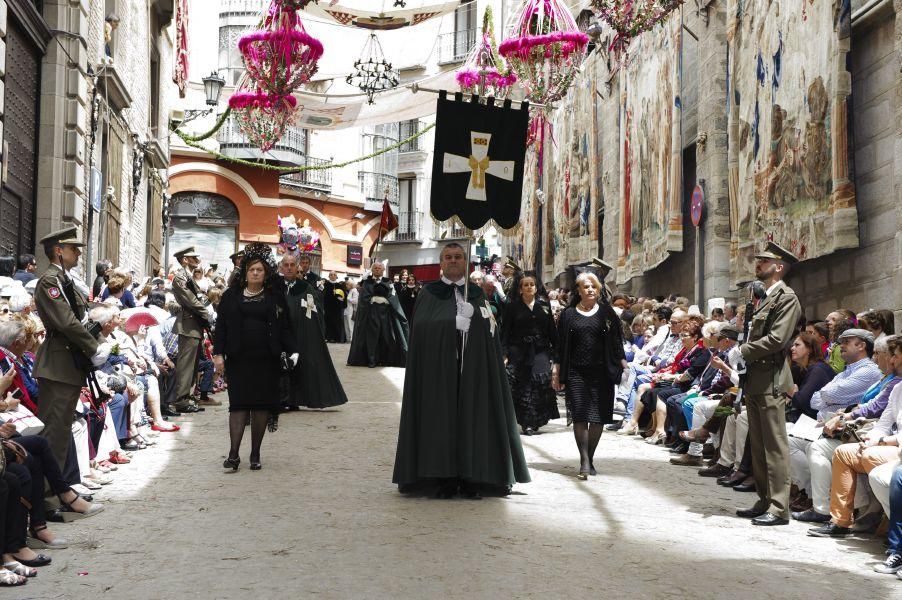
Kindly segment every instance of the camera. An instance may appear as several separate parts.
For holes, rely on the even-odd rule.
[[[96,339],[99,339],[101,334],[102,326],[98,323],[89,319],[84,324],[85,329]]]

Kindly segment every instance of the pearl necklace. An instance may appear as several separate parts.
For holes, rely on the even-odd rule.
[[[244,288],[243,293],[244,297],[254,297],[260,295],[265,290],[262,288],[256,292],[249,292],[247,288]]]

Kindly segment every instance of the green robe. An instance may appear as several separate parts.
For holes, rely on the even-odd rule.
[[[492,313],[479,286],[470,286],[468,300],[474,309],[464,351],[462,371],[458,372],[457,346],[458,334],[455,326],[456,304],[451,286],[438,281],[424,286],[416,302],[405,379],[401,417],[393,481],[401,486],[432,479],[457,478],[473,483],[504,487],[530,479],[522,448],[499,341],[500,330],[487,315]]]
[[[317,300],[316,287],[307,281],[298,279],[288,290],[288,285],[283,282],[290,323],[298,343],[300,358],[299,366],[288,376],[283,379],[283,404],[290,406],[305,406],[311,408],[325,408],[344,404],[348,401],[332,361],[325,341],[323,322]],[[308,311],[311,299],[318,309]]]

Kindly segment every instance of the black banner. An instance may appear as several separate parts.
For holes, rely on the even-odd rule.
[[[503,106],[485,105],[474,102],[463,102],[459,93],[452,102],[442,92],[437,105],[431,196],[431,213],[436,220],[444,221],[456,215],[465,226],[471,229],[479,229],[492,219],[503,229],[514,227],[520,221],[520,213],[529,111],[524,103],[519,110],[510,108],[510,101],[505,101]]]

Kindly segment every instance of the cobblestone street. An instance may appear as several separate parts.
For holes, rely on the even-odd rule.
[[[390,482],[404,370],[344,368],[347,346],[330,347],[352,402],[335,411],[293,413],[283,416],[279,431],[263,440],[263,471],[247,470],[248,434],[238,474],[224,474],[221,465],[228,443],[225,406],[179,421],[185,428],[135,457],[98,496],[108,509],[92,519],[54,528],[75,543],[71,549],[53,552],[54,563],[16,597],[74,599],[116,595],[138,598],[266,598],[591,597],[875,598],[902,598],[898,579],[869,570],[882,554],[883,542],[868,537],[837,541],[806,537],[804,525],[761,529],[731,515],[736,507],[752,505],[752,495],[736,493],[667,463],[667,452],[627,439],[604,435],[596,461],[601,474],[584,483],[577,480],[572,435],[560,420],[524,442],[533,482],[517,486],[510,498],[446,501],[402,498]]]

